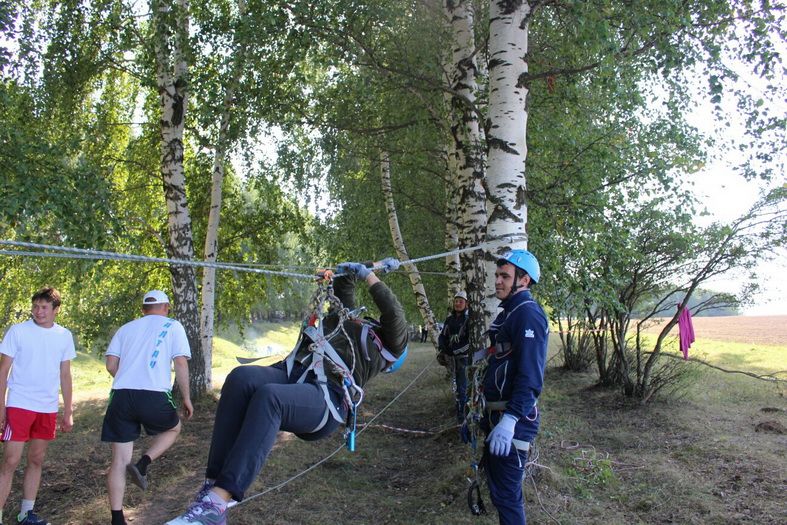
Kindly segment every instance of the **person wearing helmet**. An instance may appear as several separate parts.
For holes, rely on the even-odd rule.
[[[460,290],[455,293],[453,301],[453,311],[446,319],[438,340],[439,353],[438,358],[439,362],[453,365],[456,390],[455,397],[457,422],[462,423],[464,419],[464,412],[467,396],[467,383],[466,368],[469,363],[469,323],[470,315],[467,302],[467,295],[465,291]]]
[[[484,453],[485,468],[491,499],[498,511],[500,524],[521,525],[526,523],[526,519],[522,486],[530,444],[538,433],[540,419],[537,400],[542,390],[547,350],[548,326],[546,314],[531,295],[530,288],[540,280],[540,267],[534,255],[526,250],[513,250],[498,259],[495,275],[495,293],[503,310],[491,324],[488,332],[494,353],[489,357],[483,387],[487,410],[481,426],[487,434]]]
[[[355,310],[355,286],[357,281],[365,282],[380,313],[379,321],[340,317],[336,307],[322,319],[322,332],[316,334],[314,324],[306,323],[296,346],[288,358],[270,366],[241,366],[234,369],[226,379],[217,408],[206,470],[206,479],[186,512],[171,521],[167,525],[225,524],[228,505],[231,500],[240,501],[263,467],[280,430],[291,432],[306,440],[317,440],[332,434],[347,418],[350,408],[347,399],[348,385],[362,389],[379,373],[393,372],[401,367],[407,355],[408,327],[402,306],[394,294],[366,264],[349,262],[338,265],[333,284],[335,295],[346,310]],[[374,265],[384,272],[396,270],[400,262],[391,258]],[[316,348],[322,348],[325,353],[318,361]]]

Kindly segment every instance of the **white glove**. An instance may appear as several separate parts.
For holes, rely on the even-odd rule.
[[[489,444],[490,452],[496,456],[506,456],[509,454],[514,434],[514,429],[518,420],[513,416],[505,413],[496,426],[492,430],[486,440]]]

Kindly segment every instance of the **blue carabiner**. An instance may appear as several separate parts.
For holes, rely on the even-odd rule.
[[[357,423],[357,404],[353,402],[351,405],[352,423],[352,428],[347,432],[346,441],[346,445],[349,452],[356,452],[355,443]],[[345,377],[344,382],[345,386],[350,387],[352,383]]]

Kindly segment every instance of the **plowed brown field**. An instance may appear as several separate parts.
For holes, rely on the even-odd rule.
[[[724,317],[693,317],[693,323],[696,339],[708,339],[720,341],[731,341],[745,343],[773,345],[787,345],[787,316],[728,316]],[[656,325],[650,328],[649,332],[656,332],[668,320],[664,319]]]

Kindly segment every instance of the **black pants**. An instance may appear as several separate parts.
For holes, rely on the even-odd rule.
[[[469,364],[469,357],[466,355],[461,355],[457,356],[453,356],[454,364],[454,376],[456,388],[455,399],[456,405],[457,421],[461,424],[465,418],[465,408],[467,400],[467,383],[468,381],[466,368]]]
[[[323,419],[326,406],[323,391],[314,383],[294,383],[289,380],[282,364],[270,367],[244,366],[235,368],[229,375],[223,387],[216,413],[206,473],[206,478],[215,479],[217,486],[229,492],[236,501],[242,501],[245,492],[262,469],[273,446],[279,430],[302,434],[312,432]],[[331,416],[320,431],[309,435],[312,440],[329,435],[340,425]],[[341,413],[345,413],[334,393],[333,401]],[[300,374],[293,373],[296,379]]]

